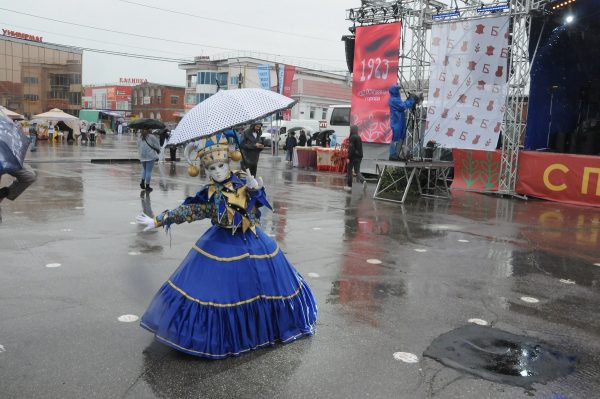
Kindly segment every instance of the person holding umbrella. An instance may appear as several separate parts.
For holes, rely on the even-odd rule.
[[[0,113],[0,180],[3,174],[9,174],[15,178],[11,185],[0,188],[0,203],[6,198],[13,201],[23,193],[37,178],[36,174],[30,166],[24,164],[24,160],[30,140],[21,133],[21,129],[7,117]]]
[[[158,154],[160,153],[160,143],[156,136],[152,135],[149,128],[143,128],[140,136],[137,141],[138,152],[140,161],[142,166],[142,173],[140,185],[140,189],[150,192],[154,190],[150,186],[152,171],[155,162],[158,158]]]
[[[248,169],[244,172],[230,170],[229,162],[234,153],[227,133],[219,132],[201,138],[197,143],[198,154],[210,180],[195,196],[189,197],[177,208],[165,211],[153,218],[143,214],[137,216],[137,222],[145,227],[144,231],[162,227],[169,229],[175,224],[210,218],[213,224],[198,240],[175,272],[161,287],[141,319],[140,325],[154,334],[158,341],[186,354],[213,359],[221,359],[280,342],[285,343],[313,334],[317,316],[316,302],[308,284],[290,263],[275,241],[260,229],[261,207],[271,209],[261,178],[255,178]]]

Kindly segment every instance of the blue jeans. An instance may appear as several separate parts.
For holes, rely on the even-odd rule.
[[[36,151],[37,136],[35,135],[30,135],[31,148],[29,149],[32,151]]]
[[[149,185],[151,180],[152,170],[155,162],[156,161],[153,160],[149,161],[141,161],[142,167],[142,180],[144,180],[147,185]]]

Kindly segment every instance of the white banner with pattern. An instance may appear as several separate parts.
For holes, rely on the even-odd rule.
[[[505,109],[508,50],[508,38],[509,16],[437,24],[432,27],[431,53],[432,58],[427,105],[427,116],[425,142],[432,140],[444,147],[451,148],[494,150],[497,144]]]

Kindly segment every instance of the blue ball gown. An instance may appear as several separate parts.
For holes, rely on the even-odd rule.
[[[153,299],[141,320],[141,326],[155,334],[157,340],[187,354],[214,359],[220,359],[279,342],[287,343],[303,336],[313,334],[317,315],[316,301],[308,285],[283,254],[277,243],[258,227],[261,205],[270,208],[263,188],[256,190],[247,190],[243,172],[236,172],[227,180],[221,183],[211,182],[193,197],[187,198],[181,206],[171,211],[165,211],[155,218],[155,225],[169,228],[171,224],[189,222],[210,217],[213,225],[200,237],[176,271],[163,285]]]

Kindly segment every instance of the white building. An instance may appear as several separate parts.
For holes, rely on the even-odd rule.
[[[269,65],[270,86],[274,91],[277,86],[277,62],[250,57],[210,59],[206,57],[197,57],[193,63],[180,64],[179,68],[186,71],[186,85],[185,108],[189,109],[204,100],[217,91],[218,86],[222,89],[249,88],[258,88],[262,86],[259,77],[259,65]],[[291,97],[298,101],[291,111],[291,119],[311,119],[318,120],[325,119],[326,112],[329,105],[336,104],[350,104],[351,98],[350,78],[348,74],[332,73],[296,66],[292,87]]]

